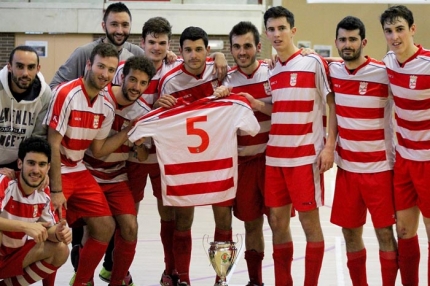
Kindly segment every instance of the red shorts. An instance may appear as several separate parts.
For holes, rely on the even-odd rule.
[[[316,163],[307,165],[292,167],[280,167],[266,166],[265,187],[265,203],[267,207],[281,207],[292,203],[295,210],[299,211],[309,211],[317,208],[323,206],[324,202],[324,187],[323,176],[320,175],[319,170]]]
[[[418,206],[425,218],[430,218],[430,194],[429,190],[430,184],[430,162],[426,161],[422,162],[409,160],[402,158],[397,152],[396,157],[396,161],[394,167],[394,187],[395,209],[398,210],[404,210],[416,206]]]
[[[69,226],[76,227],[84,225],[82,218],[91,217],[112,216],[108,203],[102,189],[88,170],[84,170],[84,171],[62,174],[62,180],[63,192],[67,200],[67,212],[63,207],[63,217],[66,217]]]
[[[153,191],[153,195],[160,200],[162,199],[161,190],[161,181],[159,165],[157,164],[146,164],[138,163],[127,161],[126,164],[128,179],[129,183],[129,187],[132,193],[134,199],[136,203],[142,201],[144,197],[144,190],[146,186],[147,180],[147,175],[150,178]]]
[[[19,275],[23,275],[23,262],[25,258],[29,252],[36,244],[34,240],[27,240],[24,245],[11,254],[4,256],[0,256],[0,279],[18,276]]]
[[[395,216],[393,190],[393,171],[388,171],[373,173],[357,173],[351,172],[338,168],[336,177],[336,181],[334,197],[330,221],[335,224],[345,228],[355,228],[363,226],[366,221],[367,209],[369,210],[374,228],[381,228],[390,226],[395,223]]]
[[[238,165],[238,180],[236,197],[233,209],[234,215],[239,219],[243,221],[252,221],[264,214],[268,214],[268,211],[264,204],[265,167],[265,156],[263,155]]]
[[[127,182],[123,181],[124,182],[120,182],[108,184],[100,184],[101,187],[105,195],[109,205],[111,211],[113,215],[121,215],[126,214],[137,215],[135,207],[135,202]]]

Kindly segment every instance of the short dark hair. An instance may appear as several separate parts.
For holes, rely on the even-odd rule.
[[[18,153],[18,158],[22,161],[24,161],[24,159],[27,153],[33,152],[37,153],[41,153],[47,156],[48,162],[49,164],[51,160],[51,149],[49,144],[47,140],[37,137],[30,137],[25,139],[20,143]]]
[[[137,70],[141,71],[147,74],[150,81],[156,72],[156,70],[153,64],[153,62],[146,57],[144,56],[135,56],[128,58],[125,63],[123,69],[123,75],[126,76],[130,73],[130,69]]]
[[[365,27],[363,23],[359,18],[351,16],[348,16],[344,18],[337,24],[336,31],[336,38],[337,40],[339,28],[340,29],[344,29],[348,31],[357,30],[358,28],[361,39],[361,40],[365,39]]]
[[[187,27],[182,33],[180,37],[180,46],[182,49],[183,43],[186,39],[187,40],[195,41],[201,39],[204,41],[204,44],[206,48],[208,45],[208,37],[207,33],[201,28],[199,27],[189,26],[191,27]]]
[[[144,23],[144,24],[142,28],[142,39],[145,40],[146,36],[150,34],[153,34],[156,38],[158,35],[162,35],[166,34],[167,35],[169,40],[170,40],[172,33],[172,27],[167,19],[166,19],[162,17],[154,17],[149,19]]]
[[[267,23],[268,19],[273,18],[278,18],[285,17],[291,28],[295,27],[294,26],[294,16],[292,12],[285,8],[281,6],[276,6],[268,9],[264,14],[264,24],[267,29]]]
[[[399,18],[403,18],[408,23],[409,29],[414,23],[414,19],[413,14],[406,6],[402,5],[397,5],[389,8],[382,13],[380,17],[380,22],[383,28],[385,23],[386,24],[394,24]]]
[[[104,58],[109,57],[116,57],[119,61],[119,56],[118,51],[114,45],[110,43],[98,43],[93,49],[90,55],[90,61],[91,65],[93,64],[95,56],[98,55]]]
[[[257,46],[260,41],[259,33],[258,30],[255,25],[248,21],[241,21],[233,27],[229,34],[230,46],[232,45],[232,37],[235,36],[239,36],[244,35],[250,32],[253,34],[254,38],[255,45]]]
[[[117,13],[126,12],[129,16],[131,22],[132,18],[131,13],[127,6],[121,2],[116,2],[118,3],[113,3],[109,5],[105,11],[103,18],[103,22],[107,22],[106,21],[110,13]]]
[[[32,52],[36,54],[37,60],[37,65],[39,65],[39,56],[37,52],[33,47],[25,45],[21,45],[16,47],[11,51],[9,58],[9,63],[12,64],[13,58],[16,51],[23,51]]]

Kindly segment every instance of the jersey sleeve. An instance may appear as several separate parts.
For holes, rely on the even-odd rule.
[[[127,139],[133,143],[138,140],[145,137],[152,137],[156,136],[156,134],[155,130],[157,130],[158,122],[156,121],[147,122],[143,121],[144,122],[137,122],[130,132],[128,134],[129,138]]]
[[[248,133],[249,135],[254,136],[260,131],[260,125],[257,120],[252,109],[244,107],[242,107],[242,114],[243,115],[239,116],[240,120],[239,125],[239,129]]]
[[[106,100],[108,99],[104,99],[105,101],[105,105],[104,107],[106,111],[105,112],[105,117],[102,123],[102,125],[97,134],[95,138],[97,140],[101,140],[106,138],[109,134],[114,120],[115,114],[115,112],[113,106]]]
[[[316,87],[320,93],[323,97],[323,98],[326,103],[326,96],[332,91],[330,86],[329,77],[329,71],[327,62],[322,58],[320,56],[316,56],[317,58],[317,64],[315,77],[316,83]]]
[[[71,111],[70,104],[67,104],[66,100],[68,94],[66,90],[61,88],[56,90],[55,94],[53,96],[44,121],[44,124],[57,131],[63,136],[66,132]]]

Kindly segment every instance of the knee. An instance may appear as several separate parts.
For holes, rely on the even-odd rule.
[[[52,265],[56,266],[54,267],[59,267],[63,265],[67,260],[69,255],[69,250],[68,245],[67,245],[63,243],[56,243],[55,248],[55,250],[53,254]]]
[[[380,247],[381,251],[391,251],[396,249],[396,243],[392,227],[388,227],[386,228],[380,228],[375,230]]]
[[[261,218],[257,218],[256,220],[245,222],[245,225],[244,223],[246,233],[255,233],[262,232],[263,224],[263,222],[264,220],[262,216]]]
[[[115,228],[115,222],[113,218],[109,217],[105,216],[107,217],[97,217],[91,218],[87,220],[87,227],[89,231],[89,235],[93,238],[103,242],[109,242],[114,232]]]
[[[138,227],[137,222],[133,221],[129,222],[123,226],[121,226],[121,235],[124,240],[129,241],[135,241],[137,238]]]

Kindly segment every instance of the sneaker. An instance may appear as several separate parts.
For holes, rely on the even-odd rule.
[[[76,274],[75,272],[69,283],[70,286],[73,286],[76,276]],[[88,281],[90,282],[87,282],[86,286],[94,286],[94,282],[92,281]]]
[[[105,267],[102,267],[102,268],[99,274],[99,278],[103,281],[107,283],[109,283],[111,278],[111,271],[105,269]]]
[[[133,286],[135,286],[132,280],[132,278],[130,272],[128,272],[126,277],[124,279],[122,285]]]
[[[264,283],[263,283],[260,285],[255,284],[251,284],[251,282],[247,282],[249,283],[245,286],[264,286]]]
[[[186,283],[188,282],[180,282],[180,283],[176,285],[180,286],[190,286]]]
[[[160,285],[163,286],[176,286],[178,282],[178,276],[174,274],[172,275],[168,275],[163,271],[160,281]],[[181,285],[180,283],[179,285]]]
[[[74,271],[76,272],[78,267],[79,261],[80,252],[80,248],[81,248],[79,244],[73,246],[70,252],[70,257],[72,266],[74,267]]]

